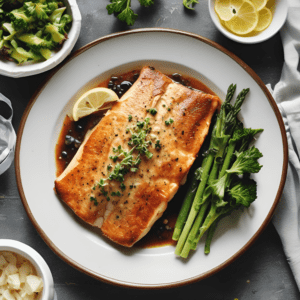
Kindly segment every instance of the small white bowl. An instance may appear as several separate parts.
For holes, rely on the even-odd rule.
[[[74,46],[79,36],[80,31],[81,27],[81,16],[79,8],[75,0],[63,0],[67,7],[67,13],[71,15],[73,20],[72,22],[72,26],[68,34],[68,39],[64,43],[61,49],[54,55],[49,59],[43,62],[29,64],[19,65],[15,62],[7,61],[0,60],[0,74],[5,76],[17,78],[24,77],[41,73],[49,70],[53,68],[63,61],[70,53]]]
[[[235,35],[227,30],[220,22],[219,18],[214,9],[215,0],[209,0],[209,9],[210,15],[215,25],[220,32],[227,37],[232,40],[240,43],[249,44],[253,44],[262,42],[274,36],[281,28],[284,24],[286,20],[288,11],[288,4],[286,0],[275,0],[274,2],[275,4],[273,10],[273,18],[272,22],[268,28],[254,36],[245,37],[241,36]]]
[[[7,239],[0,239],[0,251],[9,251],[20,255],[26,259],[30,261],[35,268],[37,272],[38,276],[40,276],[43,280],[44,287],[42,292],[38,300],[56,300],[56,294],[54,288],[54,283],[52,275],[50,270],[47,264],[40,254],[35,250],[29,246],[25,244],[18,241]]]

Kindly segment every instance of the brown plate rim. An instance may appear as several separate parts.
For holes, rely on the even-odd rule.
[[[54,68],[39,87],[31,98],[23,114],[17,134],[17,138],[15,154],[15,168],[17,184],[22,203],[30,220],[42,238],[54,253],[67,263],[76,269],[94,278],[104,282],[118,286],[125,287],[143,289],[159,289],[179,287],[205,279],[215,274],[225,268],[239,257],[251,246],[266,227],[270,221],[279,202],[284,186],[286,178],[288,162],[288,147],[285,127],[279,110],[275,101],[267,88],[258,75],[244,62],[234,54],[222,46],[213,41],[196,34],[184,31],[166,28],[141,28],[110,34],[95,40],[82,47],[74,52],[58,66]],[[260,227],[244,247],[239,250],[232,256],[224,262],[211,270],[194,277],[179,281],[165,284],[139,284],[121,281],[101,275],[77,263],[57,248],[40,227],[33,215],[27,202],[23,188],[20,172],[20,154],[22,135],[26,121],[32,107],[49,80],[65,65],[82,53],[98,44],[117,37],[140,33],[148,33],[150,32],[161,32],[184,35],[189,37],[194,38],[211,46],[226,54],[236,62],[252,77],[262,90],[266,96],[274,112],[280,128],[283,146],[283,163],[280,184],[273,204],[266,218]]]

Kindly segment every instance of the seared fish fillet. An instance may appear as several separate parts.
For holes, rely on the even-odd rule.
[[[73,159],[66,169],[55,181],[55,190],[57,194],[74,212],[80,218],[91,225],[99,227],[104,235],[113,241],[123,246],[130,247],[144,236],[166,209],[168,203],[176,193],[180,185],[184,183],[189,170],[193,163],[208,132],[212,116],[220,104],[220,99],[216,96],[206,94],[193,90],[173,81],[162,73],[150,67],[144,67],[137,81],[107,113],[84,141]],[[114,162],[111,156],[115,156],[118,148],[128,152],[134,146],[130,146],[131,134],[128,129],[139,124],[136,122],[144,122],[148,117],[151,130],[147,135],[147,140],[151,140],[152,144],[148,146],[148,150],[153,154],[153,158],[148,158],[144,155],[140,155],[141,161],[134,169],[126,174],[123,182],[115,180],[106,180],[107,186],[98,186],[99,181],[108,177],[123,157]],[[133,150],[132,154],[136,160],[138,156],[137,150]],[[156,108],[156,114],[152,109]]]

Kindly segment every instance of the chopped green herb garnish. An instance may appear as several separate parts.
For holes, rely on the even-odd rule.
[[[121,144],[120,146],[119,144],[118,148],[113,147],[113,151],[114,153],[119,152],[122,150]]]
[[[156,140],[155,147],[156,150],[160,150],[161,148],[160,140]]]
[[[120,187],[123,192],[126,188],[127,187],[123,184],[125,183],[121,183]]]
[[[148,109],[147,112],[148,112],[152,115],[154,115],[152,116],[156,115],[157,111],[155,108],[150,108],[152,109]]]
[[[137,121],[137,122],[136,126],[141,129],[144,127],[145,123],[146,122]]]
[[[133,162],[133,165],[136,166],[141,163],[140,154],[139,154]]]
[[[100,188],[101,192],[107,199],[109,202],[108,192],[103,189],[108,183],[105,181],[110,180],[115,180],[121,183],[120,187],[123,192],[126,188],[123,182],[124,180],[124,176],[129,172],[138,172],[138,166],[141,162],[141,155],[145,155],[150,160],[153,156],[152,152],[149,151],[148,147],[152,144],[151,140],[148,140],[148,135],[151,130],[149,117],[143,121],[139,121],[133,126],[130,127],[125,130],[131,133],[131,137],[128,143],[128,145],[132,147],[129,152],[124,150],[120,144],[118,147],[113,147],[112,151],[117,155],[108,156],[117,164],[113,167],[110,163],[107,167],[107,171],[111,171],[106,179],[101,178],[98,184]],[[122,194],[119,192],[112,192],[111,196],[119,196]],[[138,154],[135,158],[133,155],[134,150],[138,152]],[[129,116],[131,121],[132,116]],[[120,159],[121,160],[117,163],[116,162]],[[95,189],[95,186],[92,188]]]
[[[144,122],[142,122],[138,121],[136,125],[130,129],[132,135],[130,140],[128,143],[129,146],[134,146],[137,151],[141,154],[145,154],[145,155],[148,159],[152,158],[153,154],[148,150],[148,146],[152,143],[151,142],[146,140],[147,136],[151,129],[151,127],[149,127],[149,123],[150,119],[146,117]]]
[[[98,203],[98,202],[96,198],[91,196],[90,199],[90,201],[94,202],[94,203],[97,207]]]
[[[111,196],[121,196],[121,195],[120,191],[116,191],[118,192],[113,192],[112,191]]]
[[[99,182],[99,187],[103,187],[103,186],[107,185],[106,180],[107,179],[103,179],[101,178]]]
[[[118,156],[110,156],[109,158],[113,160],[113,162],[116,162],[118,160]]]
[[[132,115],[129,115],[128,117],[128,121],[131,122],[132,120]]]
[[[165,121],[165,123],[167,126],[173,123],[174,121],[171,117],[170,119]]]
[[[101,193],[106,197],[108,194],[108,192],[104,190],[104,187],[101,187]]]

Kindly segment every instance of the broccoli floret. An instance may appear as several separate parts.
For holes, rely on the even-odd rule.
[[[72,17],[70,15],[66,14],[62,16],[60,21],[59,24],[55,24],[59,26],[61,34],[62,33],[67,34],[67,33],[69,30],[70,29],[69,26],[70,25],[72,21]]]
[[[41,48],[52,48],[53,45],[51,41],[48,41],[37,36],[33,34],[25,34],[18,36],[18,40],[19,40],[26,44],[29,48],[34,50],[35,51],[39,52]]]
[[[48,4],[47,2],[49,12],[52,14],[54,10],[58,9],[58,3],[56,2],[49,2]]]
[[[61,18],[63,14],[66,9],[66,7],[60,7],[62,8],[55,9],[50,16],[49,19],[51,23],[59,23]]]
[[[53,52],[50,50],[46,48],[41,48],[40,50],[40,54],[47,60],[53,56]]]
[[[50,24],[50,23],[45,26],[45,32],[46,32],[52,35],[51,36],[52,40],[56,43],[61,44],[65,41],[67,37],[63,34],[61,32],[61,28],[56,24]]]
[[[262,157],[262,153],[255,147],[253,146],[243,152],[237,152],[235,153],[236,157],[236,159],[232,166],[229,170],[226,170],[227,173],[233,173],[241,175],[245,173],[257,173],[261,169],[262,165],[259,164],[257,160],[261,157]]]
[[[24,2],[24,7],[25,11],[28,16],[32,16],[37,18],[43,20],[48,18],[47,14],[45,10],[46,7],[47,9],[47,5],[44,5],[40,3],[26,2],[25,4]]]
[[[29,59],[34,59],[34,54],[28,52],[22,48],[18,46],[17,42],[15,40],[11,40],[10,43],[6,42],[3,39],[0,43],[0,58],[6,60],[15,61],[20,64],[25,62]]]
[[[233,208],[237,207],[241,205],[245,207],[249,207],[252,202],[256,200],[257,194],[257,185],[255,181],[251,179],[241,179],[236,182],[235,182],[231,188],[228,193],[230,198],[230,206]]]
[[[12,24],[10,23],[4,23],[3,22],[2,27],[5,31],[9,33],[8,37],[7,35],[4,36],[3,34],[3,39],[9,41],[7,40],[11,40],[14,37],[17,32],[14,28]]]
[[[28,17],[24,8],[20,8],[14,10],[9,13],[9,16],[15,29],[18,30],[26,30],[31,22],[33,22],[33,18],[30,16]]]
[[[28,61],[28,57],[21,54],[15,49],[13,49],[11,53],[11,57],[16,60],[19,64],[21,64],[27,61]]]

